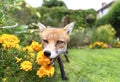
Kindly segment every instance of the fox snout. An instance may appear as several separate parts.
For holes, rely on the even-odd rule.
[[[46,57],[50,57],[51,56],[51,52],[47,50],[45,52],[44,50],[44,54]]]
[[[53,59],[60,55],[61,52],[57,51],[57,50],[45,49],[44,50],[44,55],[49,58],[52,59]]]
[[[44,50],[44,54],[45,56],[51,58],[49,59],[53,59],[60,55],[60,51],[59,54],[57,50],[54,51]]]
[[[54,65],[55,60],[59,57],[59,53],[58,55],[57,51],[52,51],[52,52],[48,50],[44,50],[44,56],[48,57],[50,60],[51,61],[49,65]]]

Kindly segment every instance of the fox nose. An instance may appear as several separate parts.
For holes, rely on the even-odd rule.
[[[47,50],[43,52],[45,53],[43,54],[47,57],[50,57],[51,53],[51,52]]]

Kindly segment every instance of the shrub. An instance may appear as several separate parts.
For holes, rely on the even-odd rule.
[[[70,43],[69,41],[68,46],[71,48],[75,48],[73,47],[78,48],[84,46],[85,46],[85,45],[90,43],[92,33],[91,32],[89,29],[84,29],[86,28],[81,27],[81,29],[73,31],[72,33]]]
[[[114,38],[115,36],[116,31],[114,29],[111,25],[104,25],[97,28],[98,29],[93,30],[91,40],[91,42],[100,41],[105,42],[110,44]]]
[[[110,35],[114,37],[116,33],[115,29],[109,24],[107,24],[102,26],[101,26],[97,28],[98,33],[99,32],[103,30],[103,29],[107,31]]]
[[[0,58],[0,82],[9,82],[7,81],[12,82],[31,82],[35,81],[35,82],[39,81],[42,77],[46,77],[46,76],[50,77],[53,76],[54,72],[54,67],[53,67],[49,65],[48,67],[48,64],[50,64],[50,58],[49,60],[46,56],[45,57],[43,52],[42,49],[42,45],[35,41],[31,41],[33,42],[29,45],[27,46],[21,46],[19,45],[19,41],[20,41],[16,36],[8,34],[4,34],[0,36],[0,53],[1,51]],[[15,45],[18,44],[19,46],[19,48]],[[9,45],[12,44],[16,46]],[[4,44],[6,45],[8,46],[4,46]],[[38,78],[37,76],[38,74]]]
[[[120,42],[119,38],[115,39],[114,39],[111,45],[112,45],[112,47],[116,48],[120,48]]]
[[[116,43],[115,46],[115,47],[120,48],[120,41]]]
[[[76,31],[74,31],[71,36],[70,42],[68,43],[68,47],[71,48],[75,47],[75,48],[79,46],[82,42],[80,38],[81,37],[84,35],[80,34],[80,32]],[[77,35],[77,36],[76,37],[76,35]]]

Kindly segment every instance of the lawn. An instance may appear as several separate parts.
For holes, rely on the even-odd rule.
[[[55,77],[47,79],[42,80],[41,82],[43,81],[48,82],[120,82],[120,56],[119,52],[120,54],[120,49],[114,49],[116,48],[108,49],[91,49],[85,48],[87,49],[70,49],[69,52],[68,57],[69,55],[70,63],[66,62],[64,57],[63,55],[63,59],[65,70],[69,79],[68,81],[63,81],[61,80],[61,76],[58,66],[57,62],[56,61],[55,67],[56,73]]]

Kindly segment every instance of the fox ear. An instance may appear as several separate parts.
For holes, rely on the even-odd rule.
[[[38,21],[38,25],[41,33],[42,32],[46,29],[46,26],[39,22]]]
[[[65,31],[70,35],[74,27],[75,22],[72,22],[70,23],[64,27]]]

